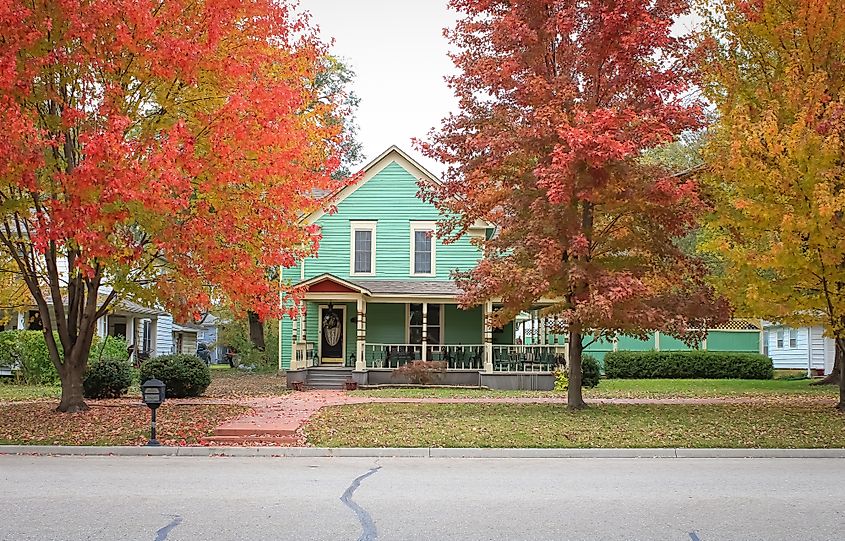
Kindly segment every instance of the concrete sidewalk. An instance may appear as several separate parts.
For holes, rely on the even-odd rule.
[[[488,459],[561,458],[667,458],[671,459],[694,458],[824,458],[845,459],[845,449],[763,449],[675,448],[418,448],[328,448],[306,447],[208,447],[80,446],[0,445],[0,454],[74,456],[109,456],[218,457],[311,457],[410,458],[480,458]]]

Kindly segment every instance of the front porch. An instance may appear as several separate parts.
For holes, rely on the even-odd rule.
[[[452,282],[345,281],[332,276],[323,276],[308,281],[309,288],[296,320],[282,319],[280,336],[280,368],[287,371],[290,382],[306,380],[308,370],[332,368],[351,370],[352,378],[362,386],[404,382],[393,371],[414,361],[434,361],[445,363],[441,383],[447,385],[486,385],[496,388],[552,388],[555,367],[565,364],[566,350],[564,343],[550,338],[527,340],[526,332],[544,336],[541,320],[529,321],[529,316],[494,330],[485,316],[497,307],[493,303],[467,310],[459,309],[457,302],[457,290]],[[508,375],[506,387],[496,384],[502,374]],[[519,381],[518,374],[528,374],[527,383]]]

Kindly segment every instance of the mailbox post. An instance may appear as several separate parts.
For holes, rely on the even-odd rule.
[[[151,410],[151,434],[150,439],[146,445],[149,446],[159,446],[160,444],[156,438],[156,410],[165,401],[165,384],[161,381],[157,379],[150,379],[141,385],[142,397],[143,401]]]

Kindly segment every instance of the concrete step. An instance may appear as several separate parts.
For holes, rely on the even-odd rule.
[[[275,428],[251,427],[216,427],[213,432],[214,437],[222,436],[227,437],[266,436],[286,436],[293,435],[298,427],[294,422],[289,427],[279,426]]]
[[[231,445],[236,444],[270,444],[287,445],[299,443],[299,438],[295,435],[280,436],[264,435],[258,435],[254,436],[211,436],[204,439],[204,443],[211,444]]]

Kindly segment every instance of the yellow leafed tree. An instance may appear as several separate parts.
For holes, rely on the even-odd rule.
[[[845,12],[839,2],[824,0],[704,0],[702,5],[708,26],[703,39],[705,90],[717,107],[719,118],[705,150],[710,188],[716,207],[708,227],[708,247],[723,256],[725,267],[721,285],[741,310],[793,325],[822,325],[836,341],[836,371],[841,375],[841,361],[845,345],[845,124]],[[841,381],[839,409],[845,409],[845,378],[835,374],[831,379]]]

